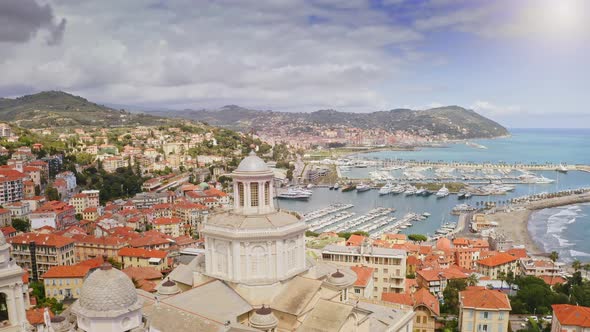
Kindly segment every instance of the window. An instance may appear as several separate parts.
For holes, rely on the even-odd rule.
[[[239,204],[240,207],[243,207],[244,205],[244,184],[241,182],[239,182],[237,186],[238,186]]]
[[[251,204],[251,206],[259,206],[259,184],[255,182],[251,183],[250,184]]]
[[[264,194],[265,200],[265,205],[270,205],[270,181],[266,181],[268,182],[265,182]]]
[[[500,311],[498,314],[498,318],[499,320],[503,320],[504,313]]]
[[[252,249],[250,254],[251,258],[251,271],[253,276],[258,277],[264,277],[267,271],[266,260],[266,253],[265,249],[261,246],[257,246]]]
[[[484,319],[488,319],[489,317],[489,313],[486,311],[483,312],[483,317]]]
[[[354,290],[356,294],[360,294],[361,292],[362,291],[358,288],[355,288]]]

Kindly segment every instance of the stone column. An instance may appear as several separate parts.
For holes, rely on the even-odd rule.
[[[257,208],[259,213],[263,212],[262,213],[266,212],[264,196],[264,192],[265,190],[263,181],[258,181],[258,199],[259,203]]]
[[[26,321],[26,317],[23,317],[22,314],[24,314],[26,309],[24,303],[22,291],[22,285],[17,285],[15,289],[15,299],[16,303],[17,317],[18,323],[19,325]]]
[[[250,212],[251,206],[251,195],[250,190],[251,190],[249,182],[245,182],[244,185],[244,212]]]
[[[284,262],[286,258],[285,255],[285,249],[284,243],[285,245],[285,240],[280,240],[276,241],[276,267],[275,265],[276,274],[278,278],[282,278],[286,273],[285,274]]]
[[[239,281],[241,277],[241,269],[240,260],[241,256],[240,247],[240,242],[236,241],[232,241],[232,249],[233,255],[232,259],[233,279],[237,281]]]
[[[16,308],[14,292],[14,285],[10,285],[1,290],[6,293],[6,303],[8,315],[9,320],[11,325],[15,326],[18,325],[19,321]]]

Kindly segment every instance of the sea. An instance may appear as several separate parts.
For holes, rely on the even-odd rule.
[[[452,143],[442,147],[426,148],[415,151],[381,151],[362,154],[356,157],[385,160],[390,159],[471,162],[491,162],[553,164],[590,164],[590,129],[510,129],[511,137],[476,140],[472,141],[487,147],[487,149],[479,149],[471,147],[462,142]],[[401,231],[407,234],[416,233],[432,235],[443,223],[456,221],[458,217],[450,215],[452,208],[458,204],[463,203],[474,205],[478,202],[495,202],[500,205],[511,198],[543,192],[549,192],[586,187],[590,187],[590,173],[579,171],[569,171],[566,175],[555,171],[543,171],[534,173],[556,180],[553,184],[519,184],[513,192],[499,196],[475,196],[466,201],[460,201],[453,195],[438,200],[435,196],[423,197],[396,195],[380,196],[375,189],[363,193],[334,191],[327,188],[315,188],[313,196],[307,201],[278,200],[279,207],[304,213],[322,208],[334,203],[349,203],[355,206],[348,211],[361,215],[376,207],[388,207],[396,209],[394,215],[399,218],[410,212],[421,213],[427,212],[432,215],[426,220],[414,223],[412,227]],[[548,252],[556,250],[564,261],[576,259],[590,262],[590,226],[590,203],[542,210],[533,213],[528,223],[530,234],[539,247]],[[358,177],[366,177],[370,169],[352,169],[346,176],[353,178]]]

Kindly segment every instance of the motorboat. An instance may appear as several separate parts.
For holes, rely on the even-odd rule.
[[[443,184],[443,187],[439,189],[437,193],[436,194],[437,198],[441,198],[446,197],[450,194],[450,192],[448,188],[445,187],[447,186]]]
[[[372,188],[368,185],[363,183],[358,184],[356,187],[357,192],[364,192],[369,190]]]

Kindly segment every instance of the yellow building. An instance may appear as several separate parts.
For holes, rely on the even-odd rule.
[[[75,264],[74,244],[74,240],[70,238],[53,234],[29,233],[23,233],[6,240],[12,245],[13,250],[12,253],[14,259],[18,265],[29,270],[33,279],[37,279],[51,268],[56,266],[69,265]]]
[[[511,306],[507,295],[499,291],[486,289],[485,287],[468,287],[466,290],[459,293],[460,312],[459,313],[459,330],[463,332],[490,331],[508,331],[509,317]]]
[[[82,214],[85,209],[89,207],[89,200],[88,195],[81,193],[79,194],[73,195],[69,202],[70,206],[71,205],[75,208],[76,214]]]
[[[166,218],[165,216],[161,218],[157,218],[152,222],[154,229],[162,233],[172,237],[178,237],[182,235],[190,234],[190,224],[177,217]]]
[[[99,216],[98,211],[99,210],[95,207],[87,207],[87,208],[83,210],[82,215],[84,220],[88,220],[93,221],[97,220]]]
[[[152,267],[157,269],[161,271],[169,268],[167,256],[166,252],[158,250],[149,250],[138,248],[123,248],[119,250],[118,255],[122,264],[122,268],[131,267]]]
[[[120,249],[128,246],[128,242],[118,237],[110,236],[97,237],[90,235],[73,235],[72,238],[76,241],[74,250],[77,263],[78,262],[102,256],[106,254],[108,257],[112,257],[113,259],[118,260],[118,252]]]
[[[506,275],[511,272],[516,276],[519,272],[519,268],[518,259],[510,254],[504,253],[499,253],[499,254],[480,260],[476,262],[477,272],[488,277],[492,279],[498,279],[502,274]]]
[[[82,285],[90,270],[90,266],[76,265],[71,266],[56,266],[51,268],[40,277],[43,279],[45,292],[45,296],[49,298],[54,298],[60,301],[67,299],[75,299],[79,298]]]

